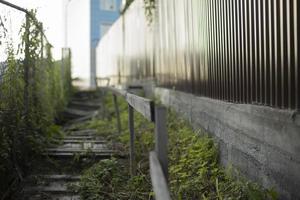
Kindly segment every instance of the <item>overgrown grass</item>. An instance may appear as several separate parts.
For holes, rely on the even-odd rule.
[[[178,118],[174,112],[168,111],[168,118],[169,150],[169,183],[172,199],[244,199],[255,200],[274,199],[278,198],[275,191],[261,188],[258,184],[248,181],[240,176],[233,170],[226,170],[221,167],[218,162],[218,149],[212,138],[211,138],[202,130],[195,131],[187,124],[185,120]],[[149,172],[148,152],[154,149],[154,125],[148,122],[140,115],[135,112],[135,119],[137,166],[137,175],[131,178],[129,174],[128,162],[120,160],[114,159],[103,160],[84,172],[81,180],[79,189],[82,199],[92,200],[97,199],[153,199],[153,195]],[[128,151],[129,138],[127,105],[124,101],[119,99],[121,106],[121,118],[123,131],[121,135],[117,134],[114,110],[111,94],[106,96],[107,119],[101,120],[95,119],[81,126],[98,129],[99,134],[111,140],[120,142],[125,146],[125,150]]]
[[[64,69],[61,68],[61,64],[53,60],[51,53],[51,44],[42,41],[40,29],[36,25],[41,23],[30,18],[27,25],[23,24],[20,31],[21,41],[18,45],[18,49],[14,49],[12,39],[6,32],[6,22],[0,23],[0,27],[1,35],[5,37],[0,37],[1,43],[6,45],[6,54],[5,69],[1,72],[0,81],[0,178],[1,182],[0,187],[0,193],[1,199],[17,199],[15,195],[19,185],[30,171],[37,157],[43,152],[44,148],[55,134],[59,134],[59,127],[54,125],[54,120],[57,115],[63,108],[67,102],[71,90],[70,63],[69,59]],[[31,11],[33,17],[36,13]]]

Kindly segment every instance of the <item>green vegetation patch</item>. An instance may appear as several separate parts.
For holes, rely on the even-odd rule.
[[[128,172],[127,165],[115,159],[107,159],[101,161],[93,166],[89,169],[85,171],[81,179],[79,192],[82,199],[91,200],[124,199],[122,200],[134,199],[138,200],[149,199],[151,194],[149,192],[150,185],[149,178],[145,176],[141,175],[136,176],[131,178]]]
[[[66,64],[63,70],[60,62],[55,62],[52,57],[51,52],[51,45],[43,40],[40,27],[41,23],[34,19],[35,12],[31,11],[32,18],[28,18],[27,23],[23,24],[19,33],[21,38],[21,42],[18,46],[18,50],[14,48],[13,40],[5,27],[9,25],[7,21],[0,17],[0,44],[5,46],[6,50],[6,60],[3,64],[3,68],[0,75],[0,178],[1,182],[0,187],[0,196],[4,199],[19,199],[13,196],[16,194],[20,184],[35,164],[34,163],[55,135],[59,136],[60,132],[60,128],[54,125],[54,121],[58,113],[63,109],[67,102],[71,92],[70,61]]]
[[[272,190],[263,189],[262,187],[245,179],[232,169],[226,170],[219,165],[218,160],[218,149],[214,141],[204,131],[200,130],[195,132],[186,121],[177,117],[175,113],[169,110],[168,115],[169,155],[169,183],[172,199],[219,199],[248,199],[254,200],[277,199],[277,194]],[[82,198],[90,200],[95,199],[153,199],[153,194],[150,176],[149,175],[149,160],[148,162],[149,151],[154,150],[154,126],[145,119],[139,114],[135,112],[135,125],[136,139],[135,143],[136,153],[136,161],[137,175],[130,178],[128,161],[115,158],[101,161],[84,172],[78,189]],[[117,134],[114,108],[112,102],[112,96],[108,93],[105,102],[108,116],[104,119],[100,120],[95,119],[82,125],[99,130],[99,134],[113,141],[119,142],[125,146],[124,151],[128,152],[129,146],[129,138],[127,105],[124,100],[119,99],[121,110],[122,132],[121,136]],[[106,129],[110,134],[105,133]]]

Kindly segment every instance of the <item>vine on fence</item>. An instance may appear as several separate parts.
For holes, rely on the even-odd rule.
[[[155,14],[156,4],[156,0],[144,0],[144,10],[147,22],[148,22],[148,25],[151,25],[154,20]]]
[[[149,26],[151,25],[154,20],[156,5],[156,0],[143,0],[144,2],[144,11],[147,22]],[[121,10],[121,14],[124,14],[129,7],[134,1],[135,0],[127,0],[122,11]]]
[[[22,26],[20,31],[21,41],[17,50],[14,49],[12,41],[7,34],[5,27],[5,20],[0,19],[0,36],[1,44],[6,44],[6,60],[4,63],[5,68],[1,74],[0,87],[0,178],[3,183],[0,187],[0,196],[5,196],[1,199],[12,198],[11,196],[17,188],[18,184],[23,178],[32,164],[32,160],[43,151],[43,147],[47,144],[53,135],[54,126],[53,123],[56,116],[66,103],[71,90],[70,85],[67,81],[70,81],[70,63],[69,61],[62,71],[61,66],[59,62],[54,62],[51,53],[51,45],[44,40],[41,25],[34,17],[37,12],[31,11],[32,18],[27,16],[27,20]],[[24,74],[27,68],[27,76]]]
[[[1,17],[0,15],[0,45],[2,45],[2,39],[6,38],[7,30],[4,25],[4,23],[5,23],[7,19],[5,17]]]

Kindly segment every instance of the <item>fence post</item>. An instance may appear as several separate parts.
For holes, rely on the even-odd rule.
[[[29,56],[30,58],[29,51],[29,39],[30,29],[29,31],[30,26],[29,15],[27,14],[26,13],[25,31],[25,51],[24,68],[24,84],[25,82],[24,89],[24,100],[25,118],[26,126],[28,126],[29,120],[28,121],[29,107]]]
[[[41,31],[41,58],[43,62],[44,52],[44,39],[43,41],[44,37],[43,32],[42,33],[43,29],[43,25],[44,24],[40,23]]]
[[[166,125],[166,108],[165,108],[161,106],[156,106],[155,109],[155,150],[157,154],[158,158],[159,161],[162,167],[166,180],[168,180],[168,153],[167,155],[168,149],[168,137]]]
[[[118,133],[121,134],[121,127],[120,116],[118,104],[117,100],[117,96],[114,94],[113,93],[113,98],[115,110],[117,122]]]
[[[135,152],[134,143],[135,138],[134,127],[134,111],[132,106],[128,104],[128,109],[129,117],[128,124],[129,122],[130,139],[130,170],[131,176],[134,176],[135,174],[135,155],[134,150]]]

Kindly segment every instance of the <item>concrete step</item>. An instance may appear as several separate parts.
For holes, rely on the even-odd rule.
[[[89,140],[94,140],[98,137],[91,135],[80,135],[76,136],[72,135],[68,135],[63,138],[66,140],[84,140],[82,141]]]
[[[81,123],[86,121],[89,120],[90,120],[98,115],[100,113],[97,111],[92,111],[94,112],[90,112],[90,114],[80,117],[78,116],[66,116],[72,119],[68,121],[68,122],[64,124],[64,128],[62,129],[66,130],[69,130],[71,128],[72,130],[72,126],[75,124]]]
[[[120,152],[114,150],[108,149],[107,145],[103,144],[95,144],[97,145],[86,144],[82,149],[82,146],[78,147],[68,147],[48,148],[46,153],[45,154],[45,155],[58,159],[65,159],[72,158],[75,156],[79,155],[84,158],[85,157],[96,157],[97,159],[101,159],[108,158],[112,156],[116,156],[119,157],[119,155],[118,155]]]
[[[47,183],[54,183],[59,182],[57,183],[73,182],[77,182],[80,180],[80,176],[79,175],[63,174],[35,174],[26,178],[26,182],[29,183],[36,184],[37,182],[40,186],[44,186],[49,184]]]
[[[47,194],[43,193],[45,194],[34,194],[26,198],[28,200],[80,200],[80,196],[79,195],[69,194]]]
[[[75,142],[75,140],[66,140],[68,141],[64,141],[64,143],[62,145],[50,147],[52,149],[58,148],[61,149],[86,149],[103,149],[108,148],[108,146],[105,141],[89,140],[84,141],[82,140],[76,140],[79,142]]]
[[[97,130],[93,129],[84,129],[86,130],[71,131],[69,134],[69,136],[90,136],[95,135],[97,134]]]
[[[87,97],[73,97],[70,102],[74,102],[83,103],[88,102],[92,104],[90,105],[95,104],[100,104],[101,101],[103,101],[103,99],[99,97],[93,97],[95,98]]]
[[[100,102],[88,101],[78,101],[74,100],[70,102],[68,106],[70,108],[84,110],[96,110],[100,108],[101,107],[101,103]]]
[[[64,174],[62,173],[79,173],[93,162],[97,160],[114,157],[123,158],[127,158],[127,154],[122,154],[118,151],[110,149],[106,140],[102,137],[97,136],[97,130],[92,129],[82,130],[76,130],[77,124],[84,122],[98,116],[102,107],[101,101],[103,101],[101,94],[96,91],[81,91],[75,94],[68,106],[63,113],[62,120],[63,130],[66,130],[69,134],[62,139],[60,138],[57,139],[57,144],[53,144],[53,147],[48,148],[44,155],[52,158],[50,163],[45,163],[42,167],[34,172],[40,174],[29,177],[24,190],[24,198],[30,200],[80,200],[79,195],[69,186],[78,184],[81,176]],[[74,156],[79,156],[80,163],[74,164]],[[53,175],[42,175],[47,172],[48,173],[53,173]]]
[[[102,146],[102,148],[93,148],[89,147],[85,149],[81,148],[49,148],[47,149],[47,153],[51,153],[55,152],[60,153],[71,153],[78,154],[95,153],[116,153],[116,151],[108,149],[107,148],[106,144],[105,146]]]
[[[116,152],[112,151],[113,152],[89,152],[91,153],[84,151],[85,152],[81,152],[77,151],[79,152],[49,152],[44,155],[47,155],[49,157],[60,160],[71,159],[73,159],[75,155],[79,155],[81,159],[82,158],[87,158],[92,157],[98,160],[105,159],[113,157],[117,157],[122,158],[127,157],[124,155],[120,155]]]
[[[39,199],[37,198],[44,199],[73,199],[79,196],[70,188],[72,183],[72,185],[78,185],[80,180],[80,176],[69,175],[63,174],[57,174],[59,175],[53,174],[55,175],[35,175],[28,177],[26,181],[27,183],[26,187],[24,189],[24,193],[28,200],[29,199]]]
[[[77,91],[74,95],[73,93],[73,97],[81,98],[82,97],[96,97],[101,96],[101,93],[99,91],[95,90],[79,90],[81,91]]]
[[[27,178],[30,179],[38,179],[55,180],[61,180],[70,181],[79,180],[80,178],[80,176],[79,175],[63,174],[46,174],[48,175],[41,174],[37,174],[35,175],[31,175],[31,176]]]
[[[63,111],[63,114],[69,118],[74,118],[72,119],[84,117],[90,115],[94,113],[94,111],[89,111],[77,109],[67,108]]]
[[[66,139],[62,140],[63,145],[64,144],[69,144],[67,143],[74,144],[81,143],[79,144],[86,143],[100,144],[104,144],[108,142],[105,140],[98,139],[96,140],[90,139],[86,140],[74,139]]]
[[[103,149],[107,148],[106,142],[104,141],[97,141],[91,140],[90,142],[88,141],[76,140],[79,142],[77,142],[74,140],[67,140],[69,141],[64,141],[64,144],[59,146],[59,148],[73,148],[78,149],[76,148],[85,149]]]

